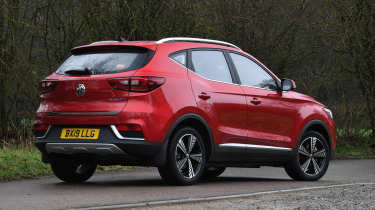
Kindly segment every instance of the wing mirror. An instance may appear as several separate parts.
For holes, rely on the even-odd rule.
[[[285,91],[294,90],[296,89],[296,85],[294,81],[290,79],[283,78],[281,81],[281,91]]]

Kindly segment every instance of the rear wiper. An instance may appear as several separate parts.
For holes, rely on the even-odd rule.
[[[64,72],[65,74],[74,75],[91,75],[95,73],[88,68],[83,68],[85,69],[74,69],[68,70]]]

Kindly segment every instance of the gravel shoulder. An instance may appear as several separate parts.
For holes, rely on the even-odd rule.
[[[303,191],[289,192],[275,193],[263,195],[258,195],[241,198],[225,199],[206,202],[185,203],[181,204],[160,205],[136,208],[132,209],[154,209],[158,210],[191,209],[197,210],[202,209],[223,209],[227,210],[234,209],[273,209],[278,210],[285,209],[304,209],[308,210],[319,209],[375,209],[375,184],[359,184],[361,185],[356,185],[323,189],[301,190]]]

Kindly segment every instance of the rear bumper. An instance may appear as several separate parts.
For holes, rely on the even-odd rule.
[[[69,154],[77,154],[84,153],[102,155],[121,155],[126,154],[126,153],[114,144],[96,143],[46,143],[45,146],[46,152],[49,154],[53,153],[64,154],[68,155]]]
[[[112,129],[110,126],[100,127],[101,131],[98,140],[86,140],[72,139],[66,140],[60,139],[61,128],[67,126],[52,126],[43,138],[37,138],[35,142],[36,147],[41,151],[43,161],[48,163],[55,158],[78,158],[82,157],[94,159],[101,165],[131,165],[154,166],[158,166],[160,165],[159,161],[163,145],[162,143],[157,143],[138,138],[130,138],[118,136]]]

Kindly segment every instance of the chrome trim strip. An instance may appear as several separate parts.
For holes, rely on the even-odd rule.
[[[216,82],[227,84],[242,86],[239,84],[226,82],[210,79],[205,77],[197,73],[193,70],[182,64],[169,57],[167,57],[171,60],[184,68],[185,68],[199,77],[206,80]]]
[[[44,139],[50,131],[51,127],[51,126],[50,124],[47,130],[44,135],[40,137],[35,137],[38,139]]]
[[[226,82],[210,79],[205,77],[197,73],[186,66],[185,66],[180,63],[169,57],[169,59],[178,64],[184,68],[185,68],[199,77],[206,80],[210,81],[217,82],[221,83],[234,85],[241,86],[240,84]]]
[[[66,154],[85,153],[89,153],[101,155],[112,154],[126,154],[125,152],[115,145],[113,144],[91,143],[47,143],[46,145],[46,149],[48,153],[61,153]]]
[[[201,75],[190,69],[186,67],[188,70],[192,72],[196,75],[202,78],[203,79],[210,81],[222,83],[227,84],[240,86],[242,85],[234,83],[228,82],[220,81],[207,78]]]
[[[244,87],[248,87],[253,88],[265,90],[269,91],[273,91],[277,92],[277,90],[275,90],[263,88],[253,86],[249,86],[240,84],[225,82],[211,79],[205,77],[201,75],[190,69],[191,68],[184,67],[188,69],[187,70],[191,71],[191,72],[200,77],[203,79],[210,81],[222,83],[227,84],[240,86]]]
[[[280,147],[271,146],[259,145],[250,144],[232,143],[226,143],[222,144],[219,144],[219,147],[234,147],[247,148],[258,149],[275,150],[287,151],[291,151],[293,150],[292,148]]]
[[[233,44],[227,42],[215,40],[207,39],[196,38],[186,37],[171,37],[169,38],[165,38],[160,40],[155,43],[160,44],[160,43],[177,42],[197,42],[204,43],[215,44],[232,47],[237,49],[240,50],[241,50],[239,47]]]
[[[257,87],[255,86],[251,86],[240,84],[226,82],[210,79],[203,76],[199,74],[187,67],[182,65],[181,63],[180,65],[182,66],[196,75],[202,78],[203,79],[210,81],[222,83],[227,84],[235,85],[245,87],[247,87],[259,89],[270,91],[274,91],[276,92],[279,90],[274,90],[270,89]],[[177,63],[180,64],[179,63],[170,58],[172,60]]]
[[[270,91],[278,92],[278,90],[275,90],[266,88],[262,88],[254,86],[244,85],[241,84],[240,86],[245,87],[255,88],[258,89]]]
[[[139,138],[125,137],[120,134],[115,125],[111,125],[111,127],[110,125],[111,129],[115,135],[118,139],[127,140],[131,140],[142,141],[146,140],[143,138]]]
[[[110,111],[106,112],[46,112],[47,115],[52,116],[112,116],[117,115],[121,112],[119,111]]]

